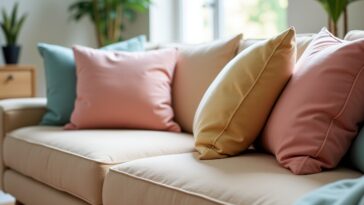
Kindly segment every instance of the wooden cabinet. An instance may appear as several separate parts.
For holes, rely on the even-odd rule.
[[[33,66],[11,65],[6,65],[4,66],[0,66],[0,99],[13,98],[35,97],[35,72]]]

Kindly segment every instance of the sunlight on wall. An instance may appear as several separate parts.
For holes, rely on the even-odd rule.
[[[288,0],[230,0],[226,1],[223,1],[223,22],[222,27],[224,36],[229,36],[233,34],[244,33],[245,38],[261,38],[270,37],[284,30],[287,26],[286,17],[288,2]]]
[[[235,35],[243,32],[246,38],[264,38],[273,36],[287,28],[287,14],[288,0],[183,0],[181,5],[182,35],[181,41],[191,43],[196,43],[210,41],[214,39]]]
[[[213,19],[214,12],[213,8],[208,0],[182,0],[181,3],[182,12],[181,13],[181,21],[183,29],[182,30],[182,41],[192,43],[196,43],[213,40],[213,35],[214,17]]]

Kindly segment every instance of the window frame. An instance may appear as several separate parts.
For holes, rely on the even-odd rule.
[[[223,13],[224,11],[222,1],[224,0],[210,0],[211,1],[211,2],[209,6],[212,10],[213,16],[212,22],[213,28],[212,27],[213,40],[219,39],[224,36],[223,35],[223,28],[222,30],[223,18],[224,14]],[[178,21],[177,19],[179,35],[175,37],[181,42],[185,41],[184,33],[186,29],[185,27],[186,25],[184,21],[183,15],[185,10],[183,2],[185,0],[177,0],[177,7],[178,13],[177,11],[178,19]],[[210,1],[206,0],[204,1]]]

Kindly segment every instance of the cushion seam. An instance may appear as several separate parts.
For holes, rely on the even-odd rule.
[[[70,194],[71,195],[78,197],[83,200],[91,204],[93,204],[93,203],[84,197],[74,193],[66,190],[67,189],[60,187],[62,186],[56,185],[50,182],[45,182],[47,181],[31,176],[30,176],[25,173],[23,173],[19,171],[12,167],[6,166],[8,167],[12,170],[13,170],[25,176],[33,179],[37,181],[41,182],[58,190],[63,191]],[[35,146],[40,146],[40,144],[36,144],[29,142],[25,141],[27,140],[22,140],[12,137],[10,137],[11,139],[20,141],[21,142],[29,143]],[[67,154],[73,155],[72,154],[64,152]],[[104,164],[102,165],[107,165],[108,164]],[[75,155],[78,157],[80,156]],[[56,150],[59,151],[61,150]],[[82,158],[85,159],[87,158]],[[119,164],[121,163],[116,163]],[[52,149],[51,147],[50,149]],[[101,165],[103,164],[99,164]],[[112,166],[111,164],[110,166]]]
[[[335,36],[330,32],[326,29],[325,30],[326,34],[327,34],[332,38],[339,43],[343,43],[344,41]]]
[[[18,111],[24,111],[35,110],[42,109],[46,109],[46,107],[44,107],[38,106],[40,107],[25,108],[16,108],[4,109],[3,112],[4,114],[9,112]]]
[[[309,158],[309,156],[305,156],[304,158],[299,165],[298,169],[301,173],[303,168],[303,167],[306,162]]]
[[[341,117],[347,107],[348,102],[352,96],[353,90],[355,87],[357,83],[358,79],[362,72],[364,68],[364,66],[362,66],[360,70],[357,74],[348,93],[348,94],[342,107],[339,111],[335,116],[335,117],[331,119],[330,124],[326,133],[325,138],[323,142],[319,148],[319,149],[315,155],[313,156],[317,157],[321,152],[327,141],[328,136],[331,130],[332,130],[331,128],[333,125],[334,120],[336,120]]]
[[[13,169],[8,169],[8,171],[10,171],[14,172],[19,175],[21,175],[21,176],[36,182],[39,183],[40,183],[44,186],[49,186],[57,191],[64,192],[66,192],[68,195],[77,197],[85,202],[92,204],[93,203],[91,203],[87,200],[82,197],[81,197],[76,194],[72,194],[64,190],[60,189],[59,189],[55,186],[51,185],[41,181],[25,175]],[[100,204],[96,204],[98,205],[102,205],[102,203]]]
[[[67,154],[74,156],[91,161],[101,164],[106,165],[114,165],[122,163],[124,163],[124,161],[112,163],[109,163],[100,161],[86,157],[79,154],[73,153],[67,150],[63,150],[59,148],[42,143],[38,143],[34,141],[27,139],[20,138],[20,137],[15,134],[12,133],[10,136],[8,133],[6,137],[12,138],[10,139],[21,141],[34,145],[34,146],[45,147],[54,151],[55,151]]]
[[[222,201],[217,199],[215,199],[204,194],[200,194],[192,191],[190,191],[180,188],[170,185],[159,182],[153,181],[152,179],[148,179],[144,177],[134,175],[130,173],[124,172],[126,171],[116,170],[110,167],[110,171],[111,171],[117,174],[122,174],[131,178],[133,178],[146,182],[160,186],[166,188],[181,192],[187,194],[207,200],[217,203],[225,205],[232,205],[231,203]]]
[[[250,95],[253,89],[256,85],[259,80],[267,67],[273,56],[276,52],[278,48],[282,45],[283,41],[286,40],[287,35],[288,37],[289,32],[287,32],[283,38],[281,40],[278,45],[279,46],[276,46],[263,67],[263,68],[258,75],[252,86],[249,89],[248,93],[243,97],[239,103],[235,108],[229,119],[225,125],[223,129],[213,140],[213,146],[216,147],[216,144],[217,142],[220,138],[226,131],[230,125],[238,110],[245,101]],[[209,149],[211,149],[210,147]]]
[[[61,188],[58,186],[51,183],[46,182],[40,179],[26,175],[14,169],[10,168],[10,170],[16,172],[16,173],[28,178],[37,182],[39,182],[47,186],[49,186],[57,190],[58,191],[65,192],[70,195],[73,196],[77,197],[82,200],[88,203],[93,204],[93,203],[84,197],[83,197],[79,195],[66,190],[66,189]],[[102,203],[100,204],[96,204],[98,205],[102,205]]]
[[[352,95],[354,89],[357,84],[359,77],[364,69],[364,66],[362,66],[360,70],[356,75],[354,81],[353,81],[350,89],[344,103],[342,107],[339,111],[335,116],[336,117],[332,118],[328,127],[323,141],[319,148],[314,156],[316,158],[319,156],[327,143],[328,138],[329,134],[332,130],[333,122],[342,116],[342,115],[347,107],[348,102]],[[301,171],[302,168],[307,160],[305,160],[302,164],[300,171]]]

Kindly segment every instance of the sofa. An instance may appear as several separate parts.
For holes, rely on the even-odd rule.
[[[225,204],[260,205],[289,205],[305,194],[319,187],[338,180],[362,176],[362,173],[344,165],[335,169],[311,175],[295,175],[278,164],[274,156],[251,149],[241,155],[224,159],[198,161],[194,146],[194,139],[191,133],[183,132],[179,133],[142,130],[79,130],[65,131],[63,127],[51,126],[40,126],[39,123],[46,109],[46,100],[42,98],[32,98],[30,99],[12,99],[0,101],[0,153],[2,161],[0,175],[1,189],[15,197],[18,204],[35,205],[49,204],[56,205],[102,205],[168,205],[172,204],[181,205],[194,204],[202,205]],[[312,35],[298,35],[297,41],[299,57],[312,39]],[[347,35],[348,41],[364,37],[363,32],[352,32]],[[240,51],[260,40],[246,40],[240,46]],[[156,49],[160,46],[152,46],[148,49]]]

